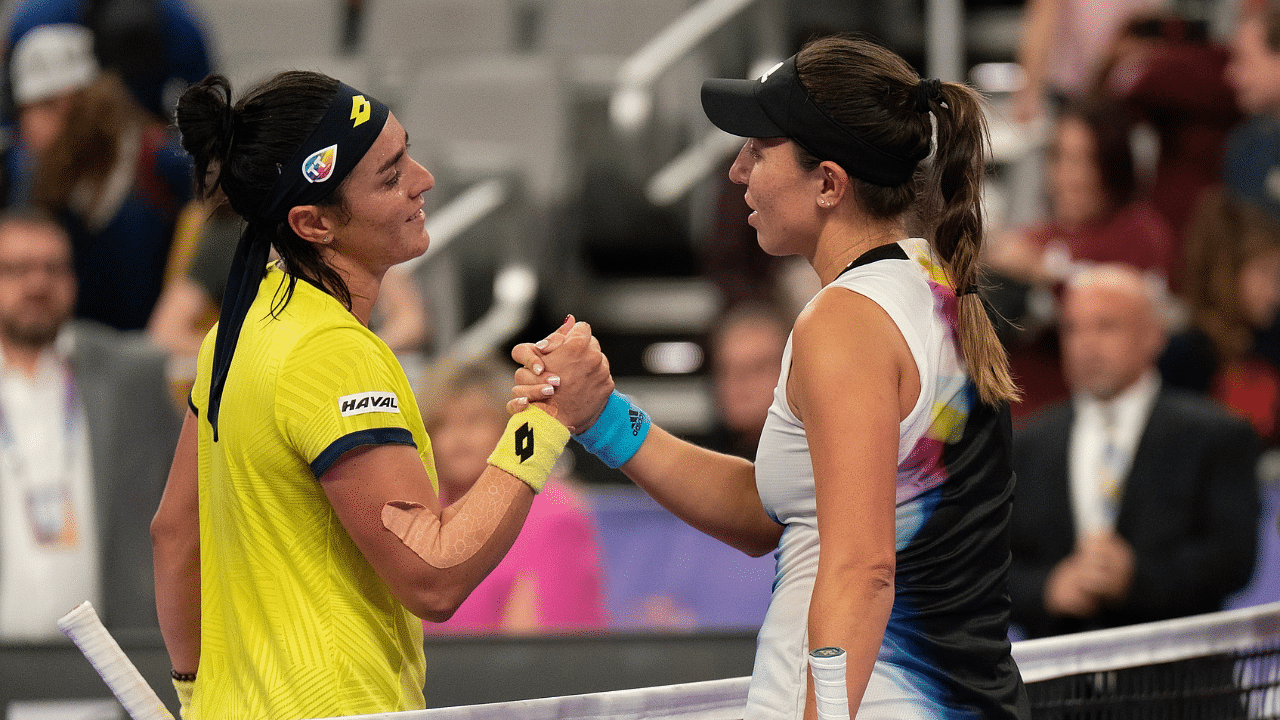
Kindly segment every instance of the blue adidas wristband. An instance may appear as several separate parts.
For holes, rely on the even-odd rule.
[[[644,442],[651,424],[648,415],[628,398],[615,390],[611,395],[603,411],[593,425],[586,432],[573,436],[581,445],[611,468],[618,468],[632,458]]]

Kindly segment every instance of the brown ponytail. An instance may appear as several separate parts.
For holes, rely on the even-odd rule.
[[[962,84],[943,82],[929,100],[929,113],[920,111],[915,90],[920,78],[901,57],[875,43],[857,38],[829,37],[810,42],[796,58],[798,76],[812,100],[831,117],[878,148],[902,157],[920,156],[920,149],[928,146],[933,129],[930,116],[936,117],[937,142],[932,162],[926,161],[911,182],[889,187],[858,180],[854,188],[861,206],[874,217],[885,219],[898,217],[915,210],[926,229],[935,253],[946,266],[958,294],[959,345],[982,402],[993,404],[1016,401],[1021,395],[1009,371],[1008,357],[977,293],[983,224],[980,200],[988,140],[986,122],[975,92]]]
[[[986,122],[975,92],[963,84],[944,82],[941,86],[941,97],[931,103],[937,122],[937,145],[932,163],[927,168],[925,206],[934,212],[932,246],[948,267],[957,294],[958,335],[969,372],[983,401],[990,404],[1017,401],[1021,394],[1012,378],[1005,349],[997,337],[983,302],[977,292],[980,275],[979,259],[984,235],[981,196],[989,138]]]

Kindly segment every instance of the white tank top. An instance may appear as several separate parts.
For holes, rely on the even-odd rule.
[[[895,604],[878,661],[857,717],[1014,717],[1023,687],[1008,651],[1007,527],[1013,477],[1008,462],[1008,411],[979,404],[955,338],[956,296],[925,240],[911,239],[871,250],[821,292],[856,291],[880,305],[904,336],[919,372],[920,392],[916,404],[899,426],[896,545],[898,557]],[[746,714],[747,720],[801,717],[805,701],[808,609],[818,563],[819,546],[812,464],[803,423],[791,412],[786,395],[792,348],[790,338],[755,462],[757,487],[766,511],[785,528],[779,547],[773,597],[761,630]],[[961,623],[955,613],[971,616]],[[944,546],[949,559],[939,557]]]

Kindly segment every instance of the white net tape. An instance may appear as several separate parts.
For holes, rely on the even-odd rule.
[[[1219,653],[1280,644],[1280,602],[1247,608],[1112,629],[1024,641],[1014,644],[1013,653],[1024,680],[1028,683],[1082,673],[1105,671],[1169,662]]]
[[[509,702],[404,712],[349,716],[345,720],[656,720],[739,720],[743,715],[749,678],[741,677],[721,680]]]

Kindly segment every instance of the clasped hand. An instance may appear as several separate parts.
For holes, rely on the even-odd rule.
[[[1122,537],[1112,531],[1089,533],[1081,538],[1076,549],[1053,569],[1046,583],[1045,594],[1046,609],[1055,614],[1073,617],[1089,617],[1095,615],[1106,605],[1120,603],[1127,597],[1133,578],[1135,558],[1132,548]]]
[[[586,322],[577,322],[571,314],[558,329],[537,343],[522,343],[513,348],[511,356],[521,366],[515,373],[515,386],[506,409],[513,414],[535,403],[561,422],[574,434],[580,434],[590,427],[600,415],[614,388],[608,360]]]

